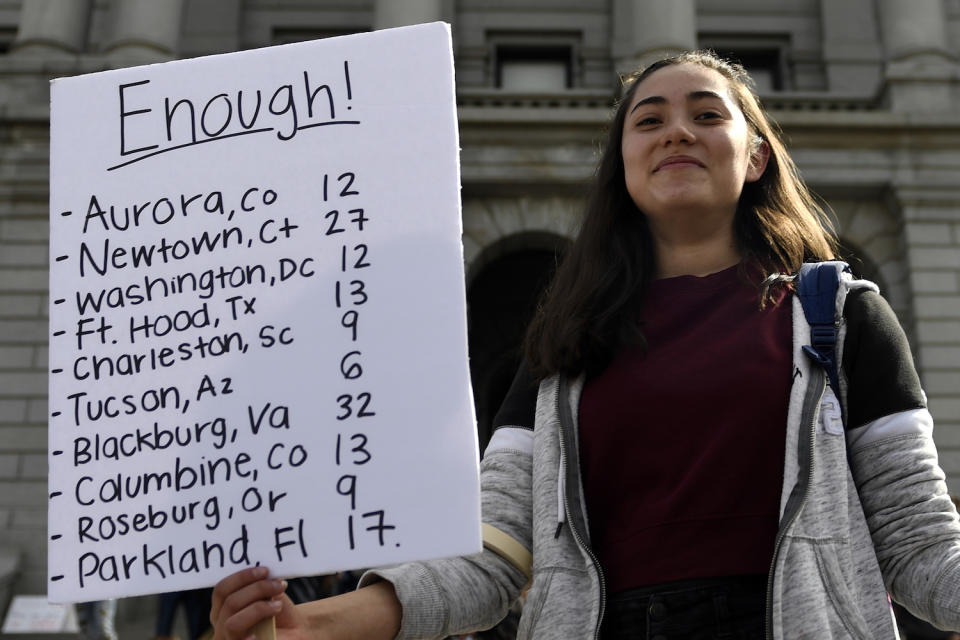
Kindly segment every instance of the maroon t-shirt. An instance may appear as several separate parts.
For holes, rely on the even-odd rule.
[[[758,289],[740,278],[737,266],[705,277],[685,276],[653,281],[641,314],[647,347],[626,348],[603,373],[586,383],[579,409],[581,458],[592,545],[597,553],[611,592],[674,580],[768,572],[777,529],[791,373],[791,311],[788,297],[760,311]]]

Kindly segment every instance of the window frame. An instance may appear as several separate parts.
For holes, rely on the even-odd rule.
[[[790,92],[794,85],[789,66],[790,54],[790,34],[772,34],[766,35],[748,34],[738,35],[724,34],[722,35],[701,35],[699,39],[699,47],[712,50],[725,59],[730,59],[743,65],[752,76],[752,69],[764,69],[772,72],[772,93]],[[756,64],[762,61],[766,64]]]
[[[559,90],[564,91],[576,88],[582,85],[580,55],[582,34],[576,31],[564,32],[547,32],[525,31],[508,32],[504,31],[488,31],[486,35],[488,50],[487,76],[489,85],[499,90],[503,90],[503,62],[561,62],[566,66],[565,85]]]

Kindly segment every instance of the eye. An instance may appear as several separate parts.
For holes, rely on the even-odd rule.
[[[647,127],[654,126],[661,123],[660,117],[650,115],[639,118],[635,123],[636,126],[641,127]]]
[[[696,116],[696,120],[704,121],[705,120],[715,120],[723,118],[722,114],[716,111],[706,111]]]

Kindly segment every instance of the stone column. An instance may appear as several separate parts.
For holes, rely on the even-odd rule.
[[[956,174],[957,170],[934,172],[913,169],[909,172],[911,184],[895,185],[890,195],[901,209],[904,222],[902,236],[905,245],[912,292],[915,323],[914,351],[918,358],[920,376],[927,396],[929,410],[933,416],[941,463],[947,474],[951,492],[960,494],[960,215],[960,187],[955,179],[949,184],[944,184],[942,174]],[[932,149],[925,164],[929,167],[941,163],[940,156]]]
[[[613,56],[618,74],[625,75],[661,57],[697,47],[695,0],[614,0],[613,13]]]
[[[444,0],[376,0],[375,6],[373,27],[375,30],[444,20]]]
[[[139,63],[164,61],[174,59],[177,55],[183,9],[183,0],[124,0],[114,4],[114,20],[112,36],[107,39],[104,50],[109,57],[126,61],[135,61]]]
[[[942,0],[913,0],[906,2],[899,0],[878,0],[881,20],[881,31],[886,57],[885,80],[885,93],[894,111],[942,111],[951,109],[951,82],[955,72],[955,65],[948,51],[946,27],[946,14]]]
[[[59,0],[23,0],[18,31],[10,50],[13,55],[73,55],[83,52],[86,43],[92,0],[73,0],[66,2]]]
[[[820,0],[821,24],[823,32],[823,58],[826,64],[828,87],[831,91],[869,96],[875,95],[883,80],[883,54],[877,38],[878,29],[876,8],[873,0],[847,0],[840,2],[833,0]]]

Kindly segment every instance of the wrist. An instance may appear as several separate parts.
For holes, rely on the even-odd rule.
[[[381,581],[349,593],[297,605],[298,614],[300,614],[310,637],[335,640],[372,639],[392,640],[399,632],[402,616],[402,610],[392,585],[388,582]]]

